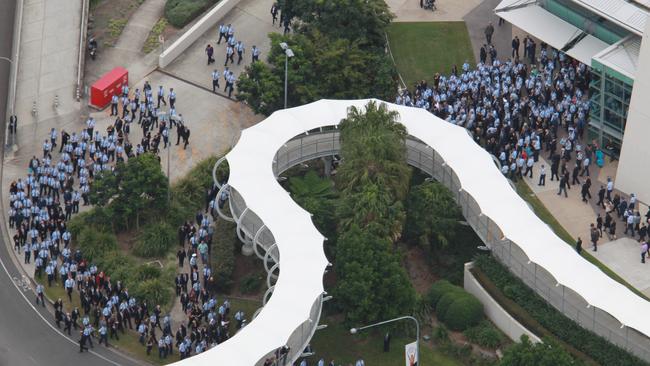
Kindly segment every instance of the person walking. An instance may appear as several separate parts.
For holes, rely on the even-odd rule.
[[[593,251],[597,251],[597,243],[600,236],[598,231],[593,223],[591,224],[590,225],[590,234],[591,240],[593,247]]]
[[[604,210],[605,209],[604,200],[606,191],[603,185],[601,185],[598,194],[598,201],[596,204],[597,206],[601,206]]]
[[[243,58],[243,54],[245,53],[245,48],[242,42],[241,41],[237,41],[237,44],[235,45],[235,49],[237,53],[238,57],[237,64],[238,66],[240,64]]]
[[[545,166],[543,163],[540,168],[540,175],[539,179],[538,186],[545,186],[546,171]]]
[[[582,241],[580,237],[578,237],[575,245],[575,249],[578,254],[581,254],[582,250]]]
[[[607,200],[611,200],[611,194],[613,190],[614,186],[614,182],[612,181],[611,177],[608,177],[607,180],[607,189],[606,196]]]
[[[648,252],[648,243],[644,241],[642,241],[641,244],[641,263],[645,263],[645,259],[646,255]]]
[[[208,44],[205,49],[205,50],[207,57],[207,65],[209,65],[215,61],[213,57],[214,52],[214,48],[209,44]]]
[[[218,70],[216,69],[215,68],[211,75],[212,77],[212,83],[213,93],[216,93],[216,90],[220,88],[219,83],[220,74]]]
[[[600,213],[597,213],[596,222],[596,227],[598,230],[600,235],[599,235],[602,239],[603,229],[602,231],[603,225],[603,219]]]
[[[256,45],[253,45],[251,51],[252,57],[252,61],[253,63],[259,61],[260,52],[259,48],[256,47]]]
[[[563,175],[559,183],[559,190],[557,194],[557,195],[561,195],[562,192],[564,192],[565,198],[568,197],[567,190],[567,175]]]
[[[487,44],[491,45],[492,43],[492,37],[494,33],[494,28],[492,22],[490,22],[486,27],[484,30],[484,33],[486,38]]]
[[[224,67],[228,65],[228,64],[229,59],[231,63],[234,63],[234,49],[232,46],[228,45],[226,49],[226,58],[225,60]]]

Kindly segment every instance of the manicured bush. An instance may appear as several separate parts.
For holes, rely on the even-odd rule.
[[[165,7],[165,16],[172,25],[177,28],[181,28],[189,23],[212,5],[218,1],[214,0],[167,0]]]
[[[446,280],[439,280],[434,283],[431,287],[427,294],[427,299],[432,307],[435,308],[438,302],[444,294],[457,287]]]
[[[463,333],[469,341],[485,348],[495,349],[503,345],[505,341],[504,335],[490,322],[486,320],[483,320],[477,325],[467,329]]]
[[[474,262],[476,266],[472,271],[481,284],[490,294],[496,300],[515,318],[537,335],[555,337],[575,357],[584,361],[589,364],[596,362],[602,365],[613,366],[626,366],[649,365],[642,360],[609,342],[605,339],[583,328],[554,308],[492,257],[482,255],[476,257]]]
[[[148,225],[146,227],[136,242],[132,252],[138,256],[147,258],[164,256],[172,247],[176,241],[176,233],[174,228],[166,222],[160,222]]]
[[[444,314],[442,320],[451,330],[462,331],[472,326],[476,325],[484,318],[483,307],[482,303],[472,295],[464,292],[462,295],[459,294],[456,300],[451,305]]]
[[[444,318],[446,313],[452,304],[464,295],[457,289],[452,289],[443,295],[438,302],[435,309],[437,318],[442,321]]]
[[[237,226],[233,223],[220,219],[215,222],[215,229],[213,237],[213,243],[211,253],[211,260],[216,289],[221,292],[226,292],[230,290],[233,282],[232,276],[234,271],[235,261],[235,251],[239,242],[235,231]]]

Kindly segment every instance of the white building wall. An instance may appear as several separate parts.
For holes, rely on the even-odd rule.
[[[622,149],[615,182],[616,188],[626,193],[635,193],[641,202],[650,205],[650,36],[650,22],[648,22],[642,42],[638,61],[637,74],[635,78],[625,131]]]

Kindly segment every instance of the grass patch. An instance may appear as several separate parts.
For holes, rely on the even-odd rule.
[[[104,46],[114,46],[121,34],[123,30],[127,23],[127,19],[121,18],[111,19],[108,22],[108,31],[106,36],[104,40]]]
[[[397,67],[407,86],[411,87],[422,79],[431,81],[435,73],[450,74],[452,65],[456,65],[460,70],[465,60],[473,64],[474,57],[468,32],[464,22],[419,22],[397,23],[393,22],[388,26],[387,33],[392,53]]]
[[[165,18],[159,19],[150,32],[150,33],[146,40],[142,50],[146,55],[155,49],[160,45],[159,37],[163,32],[168,23]]]
[[[314,364],[321,358],[325,358],[326,364],[333,359],[337,365],[343,365],[354,364],[358,358],[363,358],[366,365],[381,366],[392,366],[404,364],[404,345],[414,341],[414,337],[392,335],[389,353],[383,353],[383,332],[379,331],[362,332],[356,335],[351,335],[348,329],[343,326],[339,320],[329,317],[321,320],[321,324],[328,324],[327,328],[316,332],[311,342],[312,349],[316,354],[309,363]],[[420,341],[420,364],[425,365],[448,366],[461,366],[461,363],[433,348],[430,343]]]
[[[537,216],[543,221],[563,240],[569,245],[574,247],[576,239],[571,236],[548,210],[538,197],[532,191],[528,185],[523,180],[518,180],[515,184],[518,194],[530,205]],[[584,250],[581,253],[582,257],[594,265],[611,278],[620,283],[645,300],[650,301],[650,299],[608,267],[593,256],[588,251]]]

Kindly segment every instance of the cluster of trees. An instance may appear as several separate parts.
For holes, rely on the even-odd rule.
[[[342,99],[354,99],[370,97],[389,99],[394,95],[397,85],[394,65],[385,51],[385,30],[393,17],[384,0],[333,0],[329,1],[309,0],[281,0],[279,4],[283,17],[292,18],[293,32],[287,35],[269,34],[272,46],[267,59],[268,63],[257,62],[247,67],[238,80],[238,99],[246,102],[257,113],[268,115],[284,106],[285,54],[279,44],[285,41],[296,55],[289,60],[288,85],[288,105],[292,106],[304,104],[325,98]]]
[[[403,125],[396,122],[397,114],[387,110],[386,106],[370,102],[363,111],[351,107],[346,119],[340,123],[342,161],[337,174],[337,185],[340,190],[340,202],[337,213],[339,234],[337,242],[335,267],[337,275],[336,300],[345,311],[347,321],[351,323],[362,323],[391,318],[411,312],[415,303],[415,292],[401,262],[401,257],[393,243],[400,238],[406,214],[402,202],[407,196],[411,172],[405,161],[405,140],[407,133]]]

